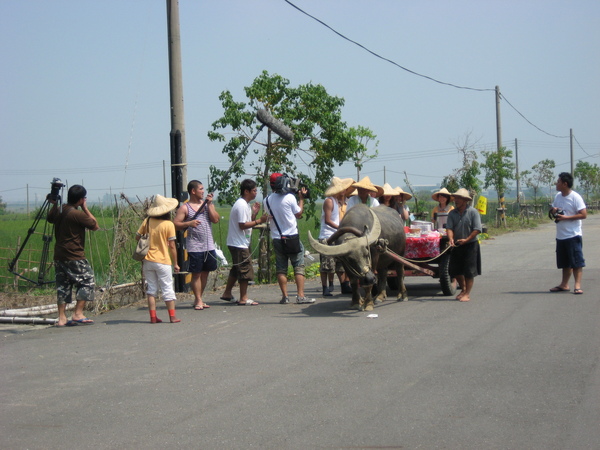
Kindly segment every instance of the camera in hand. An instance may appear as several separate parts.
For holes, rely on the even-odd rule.
[[[310,192],[305,184],[298,178],[289,177],[287,174],[283,174],[282,176],[278,178],[273,186],[273,192],[277,193],[286,194],[291,193],[296,195],[300,189],[305,188],[307,189],[307,193],[304,196],[305,200],[310,198]]]
[[[549,218],[554,219],[555,223],[557,223],[559,222],[558,217],[559,215],[563,215],[566,213],[561,208],[557,208],[555,212],[550,211],[549,214]]]
[[[60,199],[60,195],[59,194],[60,190],[64,185],[60,179],[55,177],[52,181],[51,184],[51,191],[49,195],[48,193],[48,199],[56,201]]]

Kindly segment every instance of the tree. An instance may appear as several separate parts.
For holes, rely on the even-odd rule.
[[[484,188],[494,187],[497,192],[498,200],[500,205],[501,199],[508,189],[507,180],[511,180],[515,179],[515,171],[516,167],[515,163],[511,160],[512,156],[512,151],[505,148],[507,147],[503,147],[494,151],[484,151],[482,152],[485,157],[485,161],[482,165],[485,172]]]
[[[477,154],[474,148],[478,141],[471,142],[471,133],[467,132],[462,140],[458,140],[455,145],[462,158],[462,166],[450,174],[443,178],[441,185],[451,192],[455,192],[460,188],[466,188],[472,195],[477,194],[480,190],[480,182],[477,177],[480,173],[480,166],[477,160]]]
[[[600,185],[600,168],[597,164],[593,164],[583,161],[578,161],[575,168],[574,173],[575,176],[578,180],[584,190],[587,202],[589,199],[589,195],[592,193],[597,192]]]
[[[3,202],[2,196],[0,196],[0,215],[5,214],[6,212],[6,203]]]
[[[528,187],[533,190],[534,196],[534,204],[537,204],[538,195],[543,187],[550,186],[553,182],[555,177],[554,170],[556,166],[554,160],[549,159],[545,159],[532,166],[531,170],[523,171],[520,175],[521,179],[526,185]]]
[[[356,179],[360,180],[360,172],[364,164],[368,161],[377,157],[378,155],[378,149],[377,149],[379,142],[375,140],[377,136],[373,134],[371,130],[365,127],[359,126],[355,128],[351,127],[349,130],[353,147],[351,151],[353,155],[354,165],[357,170],[357,175]],[[372,151],[370,148],[373,140]]]
[[[356,167],[360,167],[369,150],[368,145],[377,137],[366,127],[349,128],[342,120],[341,111],[345,99],[329,95],[323,86],[310,83],[293,88],[288,80],[278,75],[270,75],[266,70],[245,89],[247,102],[235,102],[230,91],[221,92],[220,98],[225,114],[213,123],[208,136],[211,141],[226,142],[222,151],[233,163],[255,133],[259,125],[255,122],[256,110],[264,107],[271,115],[290,127],[295,135],[292,142],[285,141],[267,128],[266,139],[254,141],[254,159],[243,157],[220,188],[219,200],[232,204],[239,195],[237,179],[246,174],[251,174],[262,188],[263,197],[267,195],[269,173],[278,171],[299,179],[309,188],[312,194],[305,207],[308,216],[314,216],[314,199],[321,197],[334,173],[335,166],[354,159]],[[220,180],[225,172],[210,166],[211,180]],[[304,173],[296,165],[300,162],[304,162],[312,173]],[[227,141],[221,129],[233,129],[233,135]]]

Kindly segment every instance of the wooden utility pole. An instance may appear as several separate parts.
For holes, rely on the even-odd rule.
[[[183,98],[183,89],[181,55],[181,48],[178,0],[167,0],[168,43],[171,125],[170,140],[172,197],[183,203],[187,198],[187,192],[183,189],[187,184],[187,163],[185,139],[185,128]],[[185,272],[184,240],[184,231],[177,231],[177,263]],[[175,279],[175,292],[183,292],[185,284],[185,275],[176,274]]]

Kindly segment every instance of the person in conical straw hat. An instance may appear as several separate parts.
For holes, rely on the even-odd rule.
[[[397,210],[403,220],[406,221],[409,219],[409,214],[410,209],[406,203],[413,198],[411,194],[404,191],[400,186],[395,187],[395,194],[393,198],[393,204],[392,202],[393,208]]]
[[[341,179],[337,177],[333,177],[329,186],[325,191],[325,198],[322,209],[319,239],[320,243],[326,243],[327,239],[337,230],[342,217],[341,210],[345,203],[346,194],[354,182],[351,178]],[[334,289],[334,273],[337,273],[341,286],[342,293],[351,293],[351,286],[341,263],[332,256],[320,255],[320,272],[324,297],[331,296]]]
[[[468,203],[473,199],[466,189],[462,188],[452,194],[456,207],[449,212],[446,227],[450,247],[454,247],[451,253],[449,269],[450,276],[456,279],[461,289],[461,293],[456,297],[458,301],[466,302],[471,300],[470,296],[474,283],[474,279],[477,275],[481,275],[481,255],[479,243],[477,236],[482,230],[481,220],[479,212]]]
[[[153,198],[147,212],[148,217],[139,228],[136,235],[138,241],[143,234],[149,234],[150,247],[143,261],[143,273],[147,283],[146,291],[151,323],[160,323],[163,321],[156,317],[156,299],[159,289],[165,302],[171,323],[180,322],[175,313],[175,303],[176,297],[173,287],[172,269],[177,274],[180,269],[177,263],[176,236],[175,227],[171,219],[171,212],[177,208],[178,200],[171,198],[166,198],[157,194]]]
[[[383,188],[373,184],[368,176],[363,177],[360,181],[352,183],[352,187],[356,189],[356,194],[349,199],[347,203],[347,211],[357,204],[361,203],[371,207],[379,206],[379,201],[371,195],[379,197],[383,194]]]
[[[449,211],[455,208],[450,203],[454,200],[451,194],[446,188],[442,188],[436,192],[432,195],[432,199],[438,202],[438,205],[433,208],[432,215],[432,221],[434,225],[437,230],[445,228]]]
[[[382,194],[379,198],[378,200],[380,204],[380,205],[384,205],[389,207],[393,207],[393,198],[396,194],[397,196],[397,192],[394,188],[393,189],[389,183],[385,183],[382,188]]]

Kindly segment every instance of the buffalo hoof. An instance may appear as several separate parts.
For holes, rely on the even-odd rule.
[[[361,306],[359,304],[355,303],[351,303],[349,307],[349,309],[356,310],[361,310]]]
[[[371,304],[369,304],[364,307],[364,311],[372,311],[374,310],[374,306]]]
[[[408,297],[398,297],[397,300],[399,302],[401,302],[408,301]]]

